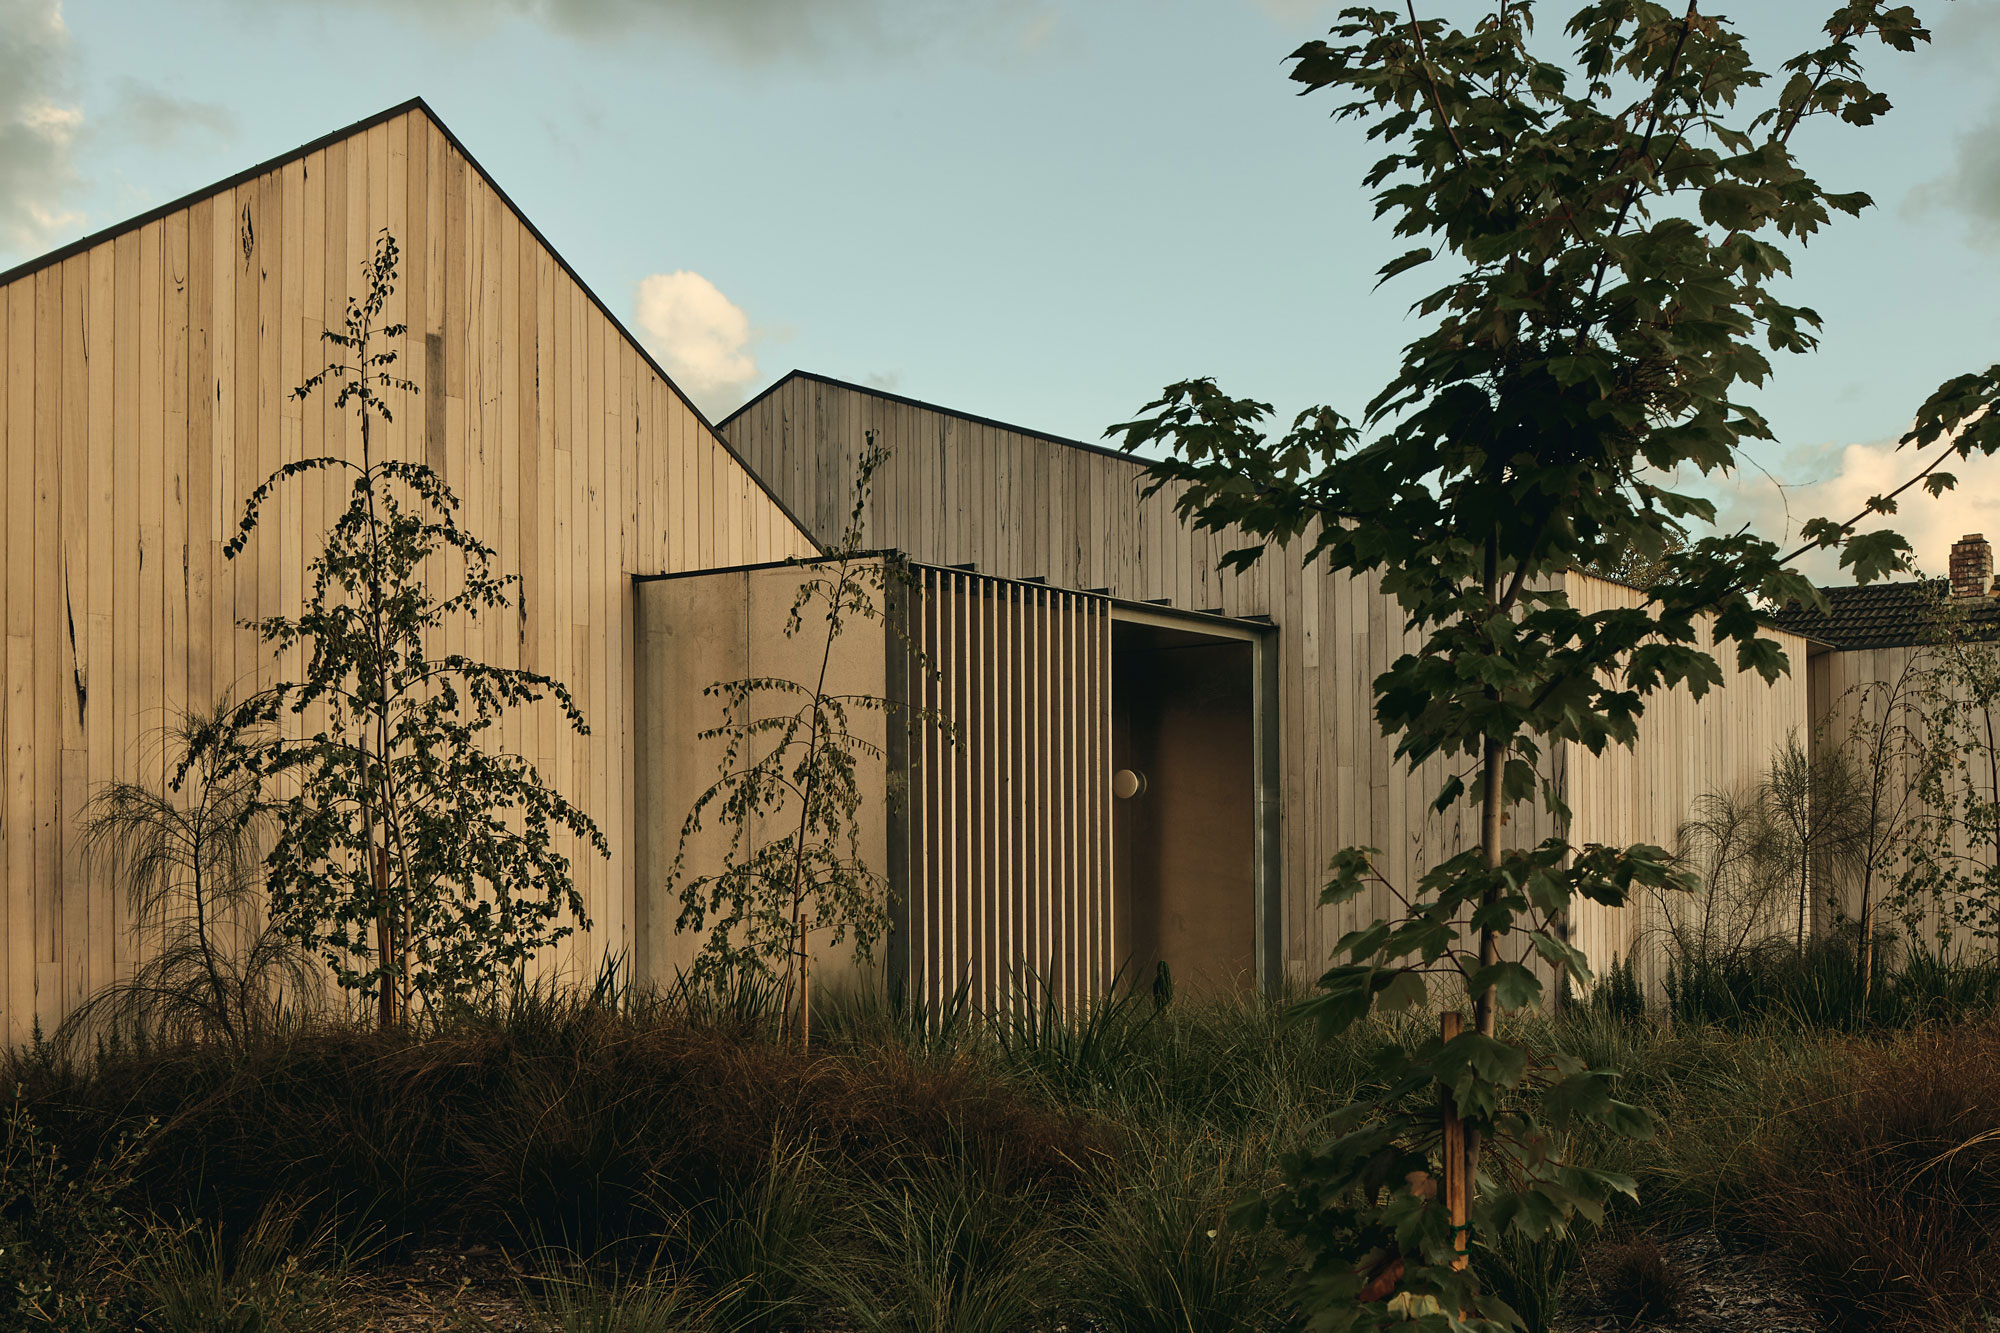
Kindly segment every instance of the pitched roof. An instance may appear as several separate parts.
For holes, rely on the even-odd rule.
[[[1034,428],[1006,422],[877,388],[795,368],[769,385],[716,425],[717,431],[726,430],[734,420],[762,402],[795,378],[865,395],[1074,449],[1115,459],[1142,470],[1154,460],[1145,456],[1053,434]]]
[[[0,272],[0,288],[217,194],[280,169],[334,143],[343,141],[411,112],[420,112],[456,151],[652,371],[673,392],[766,497],[809,541],[817,539],[758,473],[751,468],[704,412],[667,372],[466,147],[422,97],[414,97],[357,122],[324,135],[283,154]]]
[[[1826,587],[1821,589],[1829,604],[1826,612],[1794,602],[1772,615],[1772,623],[1844,650],[1911,646],[1935,639],[1941,612],[1964,613],[1966,632],[1979,639],[2000,638],[2000,598],[1950,598],[1947,580],[1935,580]]]

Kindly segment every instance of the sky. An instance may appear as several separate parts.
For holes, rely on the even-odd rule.
[[[0,268],[14,264],[420,94],[580,273],[715,418],[796,366],[1084,441],[1137,414],[1164,384],[1200,374],[1291,413],[1324,402],[1353,414],[1392,373],[1422,276],[1375,288],[1374,269],[1404,248],[1376,221],[1361,176],[1373,156],[1357,125],[1331,121],[1327,96],[1295,97],[1283,57],[1327,28],[1338,5],[1305,0],[60,0],[0,0]],[[1870,51],[1871,74],[1897,108],[1873,129],[1811,125],[1797,143],[1828,188],[1868,191],[1878,206],[1796,252],[1793,298],[1819,309],[1827,325],[1817,353],[1784,361],[1757,401],[1779,434],[1731,478],[1694,481],[1723,505],[1723,521],[1781,540],[1807,516],[1849,513],[1914,466],[1894,445],[1922,399],[1945,378],[2000,359],[2000,0],[1917,0],[1939,40],[1913,57]],[[1962,531],[2000,538],[2000,463],[1960,466],[1961,489],[1941,502],[1910,501],[1896,522],[1932,571]],[[1805,47],[1834,0],[1705,0],[1738,22],[1767,66]],[[1572,5],[1542,5],[1544,39]],[[1461,0],[1433,0],[1426,12],[1469,13]]]

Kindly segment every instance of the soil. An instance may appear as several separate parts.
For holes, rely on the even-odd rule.
[[[350,1275],[348,1291],[361,1333],[547,1333],[549,1325],[536,1317],[521,1296],[519,1272],[505,1254],[491,1246],[474,1243],[421,1248],[400,1262],[371,1265]]]
[[[1587,1258],[1584,1276],[1573,1290],[1574,1310],[1559,1326],[1566,1333],[1646,1333],[1666,1329],[1686,1333],[1824,1333],[1825,1323],[1799,1293],[1782,1263],[1769,1255],[1726,1242],[1710,1229],[1659,1241],[1658,1253],[1680,1288],[1670,1310],[1650,1311],[1634,1320],[1619,1290],[1604,1281],[1602,1266]]]

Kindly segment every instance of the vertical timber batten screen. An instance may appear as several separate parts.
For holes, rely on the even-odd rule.
[[[912,878],[907,890],[908,960],[912,995],[935,1014],[948,1006],[962,985],[967,1003],[983,1011],[1038,1000],[1044,985],[1065,1008],[1105,993],[1114,978],[1110,824],[1111,604],[1105,597],[989,578],[954,570],[920,567],[909,629],[921,663],[911,674],[912,700],[942,724],[922,727],[911,757]]]

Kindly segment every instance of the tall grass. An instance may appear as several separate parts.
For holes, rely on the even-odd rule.
[[[334,1023],[274,1030],[250,1042],[107,1047],[99,1053],[13,1052],[2,1070],[40,1163],[119,1163],[97,1205],[120,1208],[146,1246],[177,1235],[182,1249],[150,1261],[159,1304],[168,1278],[220,1310],[265,1290],[313,1291],[313,1272],[338,1274],[340,1248],[379,1235],[389,1252],[434,1239],[483,1238],[525,1258],[537,1308],[563,1329],[1033,1328],[1229,1330],[1292,1328],[1276,1238],[1230,1225],[1231,1204],[1271,1184],[1279,1155],[1312,1141],[1374,1075],[1377,1050],[1429,1029],[1430,1015],[1362,1026],[1336,1042],[1286,1020],[1287,1003],[1248,999],[1191,1005],[1122,993],[1095,1006],[1040,1005],[983,1020],[961,1005],[928,1015],[864,994],[830,1002],[810,1055],[786,1042],[758,994],[628,989],[612,973],[579,992],[529,987],[398,1034]],[[1942,1327],[1944,1302],[1981,1309],[2000,1223],[2000,1042],[1990,1026],[1920,1024],[1935,1013],[1974,1014],[1989,993],[1972,970],[1914,962],[1885,986],[1884,1010],[1829,1026],[1789,983],[1758,981],[1760,1002],[1713,1023],[1590,1005],[1523,1022],[1530,1038],[1621,1072],[1621,1096],[1654,1108],[1660,1128],[1652,1142],[1582,1139],[1572,1150],[1638,1178],[1644,1204],[1613,1212],[1620,1235],[1710,1226],[1792,1257],[1821,1302],[1863,1324]],[[1593,1240],[1480,1253],[1480,1274],[1540,1328],[1559,1310]],[[294,1228],[326,1258],[285,1273],[266,1262],[274,1202],[287,1200]],[[151,1123],[141,1151],[116,1158],[116,1143]],[[141,1245],[117,1261],[137,1273]]]
[[[167,1333],[337,1333],[352,1326],[341,1289],[351,1256],[324,1223],[312,1233],[302,1233],[294,1212],[275,1202],[246,1231],[232,1237],[218,1224],[195,1224],[159,1231],[130,1265],[129,1278],[146,1297],[151,1325]]]
[[[1794,1261],[1816,1297],[1848,1327],[1916,1330],[1988,1327],[2000,1316],[2000,1025],[1989,1022],[1950,1029],[1924,1029],[1888,1042],[1854,1043],[1837,1050],[1817,1078],[1782,1070],[1767,1083],[1766,1097],[1794,1113],[1772,1119],[1747,1153],[1745,1191],[1735,1208],[1746,1224],[1779,1245]]]
[[[933,1161],[863,1183],[854,1195],[837,1234],[830,1236],[812,1275],[836,1314],[861,1333],[989,1333],[1034,1327],[1057,1298],[1068,1263],[1069,1237],[1039,1192],[1011,1195],[991,1189],[983,1174],[961,1162]]]
[[[539,1253],[536,1278],[522,1282],[523,1302],[542,1317],[553,1333],[705,1333],[738,1327],[721,1316],[721,1303],[730,1294],[706,1292],[680,1273],[658,1266],[633,1267],[583,1262],[564,1250]]]
[[[1232,1208],[1260,1184],[1270,1162],[1264,1144],[1207,1136],[1189,1139],[1170,1131],[1163,1141],[1108,1182],[1090,1210],[1077,1243],[1075,1291],[1097,1326],[1122,1333],[1176,1330],[1182,1333],[1222,1333],[1281,1326],[1284,1308],[1283,1289],[1273,1275],[1283,1256],[1271,1235],[1245,1229],[1231,1219]]]

